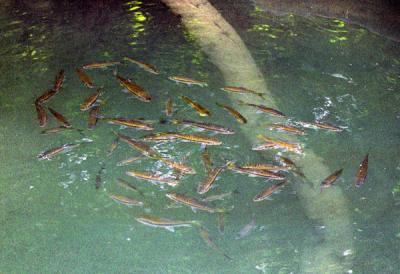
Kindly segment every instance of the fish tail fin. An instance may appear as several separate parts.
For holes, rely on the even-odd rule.
[[[229,168],[233,168],[237,165],[235,165],[235,161],[228,161],[226,164],[226,166],[229,170]]]
[[[114,130],[111,130],[113,134],[117,136],[118,137],[120,137],[120,134]]]
[[[323,188],[320,184],[318,187],[319,189],[319,193],[317,194],[321,194],[323,190]],[[315,186],[312,186],[314,187],[314,191],[315,189],[316,191]]]
[[[226,107],[218,102],[216,102],[216,105],[222,108],[224,108]]]
[[[232,261],[235,260],[233,258],[228,255],[224,253],[223,252],[223,256],[228,259]]]
[[[113,70],[113,76],[117,76],[118,74],[117,66],[118,67],[117,65],[116,65]]]
[[[201,227],[202,227],[202,222],[197,220],[193,220],[191,223],[196,226]]]
[[[306,177],[302,171],[301,171],[297,168],[295,169],[293,169],[292,172],[298,176],[299,176],[304,179],[306,178]]]
[[[75,128],[76,132],[77,130],[81,136],[85,137],[87,135],[84,134],[84,130],[77,128]]]
[[[228,213],[234,209],[234,208],[233,204],[231,207],[224,209],[226,208],[217,208],[215,211],[215,212],[220,214],[224,214]]]
[[[90,140],[83,140],[79,142],[78,141],[75,145],[74,143],[74,146],[78,146],[92,143],[94,141]]]
[[[104,95],[106,92],[106,90],[104,90],[104,85],[100,86],[97,88],[97,90],[99,93],[99,97]]]
[[[227,160],[225,164],[223,166],[224,168],[234,166],[236,161],[234,160]]]
[[[259,134],[256,136],[258,139],[265,140],[265,138],[262,134]]]
[[[265,99],[265,94],[263,93],[254,93],[263,99]]]

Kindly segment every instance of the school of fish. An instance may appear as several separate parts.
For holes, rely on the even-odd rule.
[[[165,109],[160,111],[164,117],[160,117],[159,124],[179,125],[184,130],[151,133],[139,136],[129,136],[116,131],[110,127],[110,133],[114,138],[107,153],[108,157],[124,142],[137,156],[122,160],[115,165],[120,167],[133,164],[144,157],[170,168],[172,172],[167,174],[149,172],[130,168],[125,171],[127,178],[116,178],[115,184],[136,194],[137,198],[125,196],[118,193],[108,193],[109,199],[124,206],[139,207],[152,206],[146,193],[128,179],[134,178],[135,182],[147,181],[159,187],[166,188],[168,192],[162,196],[174,203],[217,216],[218,229],[223,235],[225,226],[224,213],[234,210],[233,206],[226,208],[216,206],[212,203],[230,197],[236,192],[212,193],[214,188],[218,188],[216,181],[228,171],[264,179],[266,183],[278,181],[260,189],[253,199],[253,203],[265,201],[291,183],[298,183],[307,179],[295,162],[282,154],[302,155],[304,151],[301,142],[289,142],[284,139],[272,138],[266,134],[257,136],[260,142],[249,148],[249,152],[257,153],[264,150],[275,150],[280,152],[274,162],[238,163],[241,159],[220,159],[222,163],[214,165],[215,155],[211,155],[208,147],[225,145],[220,139],[213,135],[221,134],[230,136],[235,134],[235,130],[223,125],[174,117],[179,110],[173,97],[169,96],[165,103]],[[147,121],[142,118],[118,117],[105,117],[99,114],[103,102],[102,97],[110,92],[95,84],[88,71],[114,69],[107,75],[112,78],[135,98],[144,103],[150,103],[157,92],[149,92],[130,79],[117,73],[117,67],[135,65],[156,77],[162,77],[163,73],[154,66],[126,56],[122,61],[108,61],[85,64],[75,69],[76,76],[86,88],[97,90],[88,94],[82,103],[76,107],[87,114],[87,130],[95,130],[98,122],[103,121],[111,125],[130,128],[140,131],[154,131],[156,121]],[[266,124],[265,130],[292,134],[298,137],[306,135],[308,129],[325,130],[337,134],[343,131],[342,127],[319,121],[295,121],[280,111],[265,105],[247,102],[237,99],[238,104],[254,108],[258,112],[283,120],[281,122]],[[60,126],[43,129],[40,134],[57,134],[67,131],[75,130],[85,137],[85,131],[72,126],[65,116],[46,104],[61,91],[65,78],[65,71],[61,70],[57,73],[53,86],[38,97],[34,102],[39,127],[44,128],[49,122],[48,111]],[[234,260],[220,248],[211,237],[201,221],[197,220],[176,220],[161,216],[154,216],[142,213],[135,218],[137,222],[152,227],[162,228],[172,231],[180,227],[196,227],[203,241],[211,248],[229,260]],[[179,160],[166,156],[158,151],[153,142],[186,142],[202,145],[202,159],[196,159],[203,162],[204,171],[196,170],[185,162],[188,162],[187,155]],[[217,106],[242,124],[246,124],[249,117],[246,118],[232,106],[218,102],[204,106],[190,97],[190,93],[178,96],[180,102],[186,104],[205,120],[216,114],[210,110],[211,106]],[[61,154],[76,149],[81,149],[90,142],[84,141],[73,143],[65,143],[48,149],[36,155],[39,160],[52,160]],[[203,180],[199,182],[192,194],[170,189],[179,187],[183,178],[198,173],[205,174]],[[368,152],[354,173],[354,184],[358,189],[365,183],[368,171]],[[179,84],[199,87],[203,89],[210,89],[209,84],[201,80],[196,80],[186,76],[172,76],[165,77]],[[264,99],[267,94],[240,86],[228,85],[218,89],[235,94],[252,94]],[[344,171],[344,168],[340,168],[320,180],[320,190],[334,186]],[[106,165],[104,160],[100,166],[93,185],[95,190],[104,187],[102,178]],[[236,239],[240,239],[248,235],[256,227],[254,215],[252,221],[237,233]],[[186,127],[197,129],[206,132],[202,134],[191,134],[183,132]]]

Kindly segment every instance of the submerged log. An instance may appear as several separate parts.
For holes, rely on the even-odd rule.
[[[161,0],[175,13],[181,16],[183,23],[188,31],[195,37],[208,57],[221,72],[227,85],[236,86],[241,86],[264,93],[266,99],[257,98],[253,95],[243,95],[243,101],[250,100],[255,103],[267,104],[273,108],[276,104],[272,93],[268,90],[266,82],[245,44],[234,29],[208,1],[202,0]],[[338,260],[335,254],[339,254],[344,250],[351,249],[353,245],[352,228],[347,200],[339,188],[332,188],[328,195],[324,192],[321,196],[319,189],[320,179],[330,172],[321,159],[311,149],[305,149],[305,156],[299,161],[306,176],[316,188],[306,184],[298,184],[297,191],[308,216],[317,220],[329,229],[325,235],[324,241],[314,246],[310,246],[305,238],[305,243],[301,273],[345,273],[346,266]],[[245,116],[252,116],[248,123],[241,126],[241,133],[252,143],[257,142],[256,137],[263,129],[259,126],[260,120],[252,115],[252,109],[236,104],[232,100],[232,104]],[[345,264],[352,264],[348,260]]]

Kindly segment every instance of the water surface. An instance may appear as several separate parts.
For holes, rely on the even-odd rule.
[[[248,136],[233,118],[214,105],[216,101],[229,104],[233,98],[218,89],[224,84],[219,71],[202,51],[195,38],[165,6],[155,1],[114,1],[112,5],[100,7],[75,3],[66,5],[43,1],[29,7],[10,2],[1,7],[0,16],[1,40],[0,115],[1,137],[0,208],[1,234],[0,272],[8,273],[300,273],[306,248],[323,241],[324,225],[306,215],[293,186],[295,179],[270,201],[252,202],[254,195],[273,182],[225,171],[209,195],[234,191],[232,196],[214,205],[234,209],[226,215],[226,229],[224,235],[219,235],[215,214],[195,212],[186,207],[172,207],[164,194],[170,191],[123,175],[129,169],[167,172],[171,170],[147,158],[126,167],[116,167],[117,162],[138,154],[122,143],[110,157],[106,152],[115,137],[111,132],[112,128],[131,136],[140,137],[145,133],[131,129],[120,129],[100,121],[95,131],[86,130],[87,112],[79,111],[79,105],[93,91],[83,86],[74,71],[76,67],[95,61],[120,60],[126,55],[154,65],[161,71],[161,75],[152,75],[131,64],[118,67],[118,73],[133,80],[151,92],[153,99],[149,104],[141,102],[122,90],[109,69],[88,72],[98,86],[104,86],[101,109],[101,115],[140,118],[157,121],[165,117],[163,110],[168,97],[173,98],[177,112],[176,117],[217,123],[236,129],[237,135],[218,135],[225,145],[209,148],[215,164],[220,165],[230,158],[242,163],[259,161],[261,157],[274,161],[274,152],[256,153],[251,151],[251,142],[243,136]],[[241,36],[268,82],[269,89],[280,110],[297,120],[310,121],[319,120],[342,126],[347,129],[340,134],[311,130],[301,139],[305,147],[311,148],[331,171],[344,167],[344,173],[335,186],[342,189],[348,202],[354,241],[352,249],[335,256],[354,273],[395,273],[399,266],[399,205],[400,201],[399,122],[399,44],[355,26],[333,19],[305,18],[289,15],[278,17],[242,1],[231,4],[221,1],[214,5]],[[54,77],[60,69],[66,70],[66,79],[60,92],[46,104],[64,114],[76,128],[85,129],[84,136],[93,142],[56,157],[51,161],[38,161],[35,156],[44,150],[63,144],[82,141],[82,135],[73,131],[55,135],[41,136],[33,101],[53,84]],[[198,174],[186,176],[176,191],[199,197],[195,192],[197,185],[206,175],[201,159],[201,147],[195,144],[170,142],[155,146],[159,151],[178,160],[184,160],[196,170]],[[218,246],[235,259],[231,262],[204,244],[196,228],[179,228],[173,233],[163,229],[144,226],[133,219],[144,213],[180,220],[201,220]],[[117,177],[124,177],[146,193],[145,208],[130,208],[116,203],[108,197],[111,192],[142,199],[137,195],[121,188],[116,184]],[[355,173],[365,153],[370,153],[370,166],[366,184],[357,190],[354,186]],[[211,118],[201,118],[178,98],[181,94],[189,96],[213,111]],[[167,79],[169,75],[185,75],[209,82],[207,88],[177,84]],[[253,215],[257,226],[251,234],[239,240],[234,240],[241,228],[252,221]],[[103,163],[107,167],[102,177],[104,184],[100,190],[95,190],[95,178]],[[156,124],[156,131],[184,130],[173,125]],[[263,126],[279,120],[266,117]],[[48,127],[57,125],[56,121],[50,118]],[[255,111],[252,119],[260,119]]]

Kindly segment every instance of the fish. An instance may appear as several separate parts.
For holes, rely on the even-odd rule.
[[[207,171],[208,172],[210,172],[212,168],[212,164],[211,157],[207,148],[208,147],[205,147],[202,153],[202,160],[203,164]]]
[[[221,145],[222,143],[221,141],[215,138],[206,136],[192,134],[174,133],[173,134],[176,138],[181,139],[185,141],[193,142],[198,143],[205,145]]]
[[[247,120],[243,115],[233,108],[229,106],[221,104],[217,102],[216,105],[224,109],[230,113],[237,121],[243,124],[247,123]]]
[[[172,124],[176,124],[194,127],[199,128],[205,130],[213,131],[214,132],[224,134],[233,134],[236,133],[232,130],[226,127],[221,126],[216,124],[208,123],[198,122],[187,120],[182,120],[172,119],[171,122]]]
[[[108,196],[113,200],[119,203],[129,206],[143,206],[143,202],[130,198],[120,195],[112,194]]]
[[[173,161],[172,160],[160,157],[159,160],[165,164],[178,171],[185,174],[196,174],[196,172],[193,168],[188,166],[184,164],[179,162]]]
[[[197,85],[202,87],[206,87],[209,85],[206,82],[192,79],[188,77],[182,76],[170,76],[169,79],[176,82],[181,83],[182,83],[186,84],[190,86],[193,85]]]
[[[315,122],[299,122],[297,123],[306,128],[323,129],[335,132],[340,132],[344,130],[343,128],[328,123],[324,123],[317,121]]]
[[[135,64],[146,71],[151,73],[154,74],[158,75],[159,73],[157,69],[152,65],[136,60],[129,57],[124,57],[124,60],[130,61],[130,62]]]
[[[342,173],[343,169],[339,169],[330,175],[321,182],[321,187],[326,188],[330,187],[340,176]]]
[[[40,127],[42,127],[46,126],[48,117],[44,107],[39,103],[35,103],[36,113],[37,111],[37,117],[39,124]]]
[[[173,108],[173,103],[171,98],[168,98],[167,102],[166,100],[166,105],[165,112],[167,116],[172,116],[173,114],[174,109]]]
[[[76,67],[76,72],[78,75],[78,76],[83,83],[89,88],[93,88],[95,87],[93,82],[91,78],[84,72],[81,69],[77,68]]]
[[[230,86],[224,86],[224,87],[220,89],[227,92],[239,93],[248,94],[254,94],[259,96],[263,98],[264,98],[265,93],[260,93],[253,90],[248,89],[244,87]]]
[[[269,126],[269,128],[270,130],[275,129],[279,131],[285,131],[291,133],[293,133],[297,135],[305,135],[305,131],[302,130],[298,128],[292,126],[281,124],[273,124]]]
[[[368,160],[369,154],[366,154],[366,155],[361,163],[360,162],[359,168],[356,175],[356,179],[355,186],[357,187],[361,187],[364,183],[367,176],[368,166]]]
[[[226,167],[224,166],[220,167],[219,167],[212,169],[209,172],[205,180],[200,183],[197,189],[197,193],[202,194],[204,194],[209,191],[211,187],[219,175],[223,170]]]
[[[250,223],[246,224],[237,234],[235,237],[236,241],[237,240],[241,239],[247,236],[254,230],[255,230],[256,226],[256,222],[253,215],[253,218]]]
[[[210,202],[218,200],[224,200],[226,197],[230,197],[231,196],[233,192],[231,190],[230,192],[219,194],[214,195],[207,197],[206,197],[201,200],[204,202]]]
[[[140,141],[122,134],[113,131],[114,134],[120,138],[120,140],[128,144],[129,146],[138,151],[143,155],[151,158],[158,159],[161,157],[159,153],[152,149],[151,147],[144,143]]]
[[[280,160],[283,164],[289,168],[296,174],[302,177],[303,178],[305,178],[305,176],[304,174],[294,162],[288,158],[283,156],[280,156]]]
[[[261,112],[269,114],[274,116],[281,117],[286,117],[286,115],[280,111],[277,110],[266,106],[264,105],[255,104],[243,102],[244,101],[239,101],[239,103],[244,105],[251,106],[255,108]]]
[[[199,143],[203,145],[221,145],[222,143],[222,141],[212,137],[205,136],[194,134],[188,134],[178,133],[174,133],[174,135],[176,138],[191,142]]]
[[[114,151],[117,147],[119,143],[119,137],[117,136],[113,141],[111,144],[109,149],[107,153],[107,156],[110,156]]]
[[[330,124],[326,123],[318,122],[316,122],[312,124],[319,128],[328,130],[336,132],[340,132],[344,130],[344,129],[335,125]]]
[[[102,164],[102,165],[96,176],[95,183],[95,188],[98,189],[102,186],[103,182],[101,178],[101,175],[103,171],[105,168],[105,164]]]
[[[59,123],[61,123],[64,127],[68,128],[72,127],[71,125],[64,116],[53,109],[49,107],[48,108],[49,110]]]
[[[132,184],[121,178],[117,178],[118,182],[118,185],[125,188],[126,189],[137,192],[138,193],[143,197],[144,197],[144,193],[137,188],[137,187]]]
[[[274,171],[286,171],[291,169],[291,167],[285,166],[280,166],[268,164],[249,164],[241,166],[244,169],[263,170]]]
[[[143,130],[148,130],[146,131],[154,130],[154,126],[153,128],[150,124],[143,121],[134,119],[116,118],[101,118],[101,119],[106,121],[110,124],[114,125],[127,126],[125,127],[135,128]]]
[[[56,76],[54,85],[53,90],[57,92],[61,89],[63,82],[65,78],[65,74],[64,70],[60,70],[58,74]]]
[[[131,170],[133,171],[128,171],[127,170],[126,175],[141,179],[146,180],[151,182],[155,182],[163,184],[166,184],[173,187],[177,186],[179,183],[179,181],[170,179],[168,179],[158,176],[143,172],[137,171],[135,171]]]
[[[81,133],[82,133],[83,130],[70,127],[60,126],[58,127],[57,127],[46,129],[42,131],[41,130],[41,134],[44,134],[42,135],[57,133],[68,130],[76,130]]]
[[[252,150],[265,150],[270,148],[283,149],[292,152],[300,154],[302,153],[302,149],[299,143],[290,143],[286,141],[282,140],[274,140],[269,138],[262,135],[258,135],[257,137],[265,141],[266,143],[256,146],[253,147]]]
[[[175,132],[163,132],[159,133],[148,135],[143,138],[144,140],[159,141],[167,140],[180,139],[184,141],[191,142],[199,143],[205,145],[221,145],[222,143],[221,141],[215,138],[211,137],[194,134],[187,134]]]
[[[145,156],[160,161],[169,166],[180,172],[190,174],[196,174],[196,171],[192,168],[182,163],[167,159],[161,156],[161,155],[146,144],[144,143],[129,137],[113,131],[113,133],[120,137],[121,139],[133,148],[137,150],[143,154]]]
[[[251,176],[265,177],[270,179],[277,180],[281,180],[285,179],[285,176],[281,174],[269,171],[269,170],[252,169],[248,168],[244,168],[236,166],[232,163],[228,165],[228,169],[232,170],[236,172],[244,174],[248,174]]]
[[[126,79],[118,75],[115,75],[121,86],[125,88],[134,95],[140,100],[144,102],[150,102],[151,100],[151,95],[145,90],[138,85],[133,82],[129,79]]]
[[[184,177],[185,173],[181,171],[175,169],[174,171],[173,169],[173,172],[172,177],[176,179],[175,180],[179,181]]]
[[[219,213],[224,212],[227,210],[220,208],[214,208],[209,206],[203,202],[200,201],[194,198],[186,196],[186,195],[178,193],[168,193],[167,192],[166,197],[178,203],[191,207],[192,209],[196,209],[205,211],[211,213]]]
[[[173,132],[164,132],[160,133],[154,133],[146,135],[142,137],[142,140],[149,141],[163,141],[172,140],[177,138]]]
[[[174,232],[175,227],[190,227],[193,225],[199,226],[200,222],[195,220],[187,221],[173,220],[165,218],[161,218],[153,216],[145,215],[140,216],[142,217],[135,218],[137,221],[143,224],[153,227],[160,227],[172,232]]]
[[[282,163],[286,166],[290,167],[291,168],[298,168],[296,164],[290,159],[286,157],[282,156],[280,156],[280,161],[282,161]]]
[[[94,69],[105,68],[110,66],[114,66],[120,64],[120,62],[116,61],[107,61],[103,62],[98,62],[87,64],[82,66],[83,69]]]
[[[215,250],[219,253],[223,255],[225,257],[230,260],[233,260],[233,258],[229,256],[220,249],[214,242],[211,238],[208,232],[204,227],[200,226],[199,229],[200,235],[204,242],[211,248]]]
[[[40,160],[50,160],[55,156],[63,152],[68,151],[80,145],[80,143],[76,143],[78,144],[66,144],[50,149],[39,154],[37,157]]]
[[[98,106],[94,106],[90,109],[88,117],[88,121],[87,128],[91,130],[93,130],[95,127],[97,123],[100,110],[100,107]]]
[[[254,202],[258,202],[266,199],[272,195],[272,194],[276,192],[282,187],[283,187],[286,182],[287,181],[282,181],[267,188],[263,190],[254,197],[253,200]]]
[[[181,99],[188,104],[199,113],[200,116],[210,116],[211,114],[211,112],[202,106],[200,104],[185,96],[180,96]]]
[[[127,159],[121,161],[117,163],[117,166],[123,166],[134,162],[142,158],[142,156],[137,156],[139,157],[131,157]]]
[[[339,73],[335,73],[331,74],[328,73],[328,75],[329,75],[336,78],[341,79],[348,81],[348,83],[353,83],[353,81],[351,77],[347,77]]]
[[[98,97],[102,95],[102,93],[101,89],[98,89],[97,91],[88,96],[80,106],[80,110],[83,111],[85,111],[89,109],[94,105],[98,98]]]
[[[39,104],[43,104],[44,103],[54,96],[58,91],[53,89],[49,89],[51,90],[48,90],[38,97],[35,101],[35,105]]]

